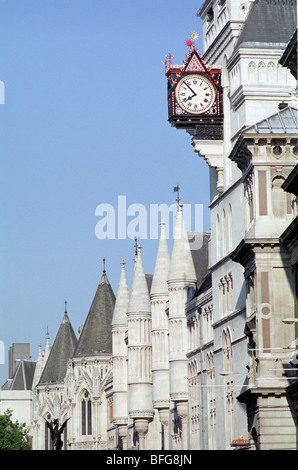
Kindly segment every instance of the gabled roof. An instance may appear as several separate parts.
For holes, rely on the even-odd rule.
[[[287,106],[278,112],[246,128],[242,132],[242,134],[260,133],[261,134],[279,134],[283,133],[290,134],[297,134],[298,128],[298,109],[288,106]]]
[[[235,46],[235,50],[242,46],[250,48],[254,48],[257,42],[258,47],[266,46],[281,45],[287,44],[290,40],[297,26],[297,0],[255,0],[251,7],[237,42]]]
[[[121,273],[118,287],[117,296],[114,309],[112,321],[112,327],[123,326],[127,326],[127,312],[129,300],[129,290],[126,277],[125,270],[125,263],[122,259],[121,266]]]
[[[154,273],[151,287],[150,292],[151,295],[164,294],[168,294],[168,287],[167,282],[170,263],[170,258],[164,225],[165,225],[162,221],[161,226],[161,231],[156,260]]]
[[[112,321],[115,304],[115,296],[106,274],[105,269],[104,271],[99,284],[79,339],[78,344],[73,356],[97,355],[102,353],[107,354],[112,354]]]
[[[129,300],[128,309],[127,311],[128,315],[135,314],[146,314],[151,312],[151,306],[149,292],[148,281],[148,277],[145,275],[142,260],[141,253],[141,249],[140,244],[137,249],[137,253],[135,259],[135,263],[133,277],[132,286]]]
[[[174,241],[168,276],[168,281],[180,281],[180,280],[192,282],[197,282],[197,276],[195,270],[194,263],[191,252],[188,236],[186,231],[185,224],[183,216],[182,207],[181,201],[179,201],[177,209],[175,229],[174,236]]]
[[[77,339],[67,314],[67,312],[65,312],[60,326],[43,371],[40,379],[39,384],[54,383],[63,383],[65,376],[67,367],[67,363],[71,356],[72,356],[77,345]]]

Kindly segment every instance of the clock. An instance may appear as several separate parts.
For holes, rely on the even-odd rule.
[[[189,114],[199,115],[207,112],[214,104],[216,97],[216,91],[211,82],[205,76],[198,74],[187,74],[179,81],[175,91],[175,97],[180,107]]]

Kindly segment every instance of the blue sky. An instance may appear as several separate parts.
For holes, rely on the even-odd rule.
[[[107,274],[116,295],[118,286],[121,259],[125,258],[128,279],[130,284],[135,243],[130,239],[98,239],[94,231],[99,218],[94,214],[99,204],[111,204],[117,210],[118,196],[126,196],[127,206],[138,203],[149,209],[151,204],[174,204],[176,196],[172,188],[179,182],[181,199],[186,204],[203,204],[204,230],[209,232],[209,181],[207,164],[194,153],[189,134],[172,128],[167,121],[166,81],[162,62],[169,51],[175,56],[173,62],[181,64],[188,50],[184,43],[195,30],[199,34],[198,49],[202,53],[201,21],[196,15],[203,1],[153,0],[145,2],[138,0],[0,0],[0,78],[5,84],[5,104],[0,105],[0,189],[1,193],[0,264],[1,301],[0,312],[0,340],[4,343],[6,352],[5,364],[0,364],[1,386],[7,376],[7,350],[13,342],[30,342],[33,359],[37,357],[39,342],[44,348],[47,326],[53,342],[63,316],[65,299],[68,303],[68,313],[75,331],[85,320],[102,273],[102,257],[106,258]],[[141,239],[143,261],[146,273],[153,273],[158,240]]]

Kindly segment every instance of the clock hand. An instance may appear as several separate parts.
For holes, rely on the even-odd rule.
[[[185,82],[185,84],[190,90],[193,94],[194,95],[190,98],[188,99],[190,99],[195,96],[197,96],[197,95],[191,87]]]
[[[188,97],[188,100],[190,100],[194,97],[198,95],[195,93],[193,95]]]

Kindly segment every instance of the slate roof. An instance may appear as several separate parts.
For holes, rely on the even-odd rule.
[[[297,26],[297,0],[255,0],[248,15],[235,47],[237,50],[240,46],[251,47],[255,47],[257,42],[260,48],[262,42],[267,48],[268,45],[287,44],[290,40]]]
[[[87,317],[81,333],[79,339],[77,347],[74,353],[75,356],[97,355],[103,353],[112,354],[112,320],[115,304],[115,296],[106,274],[106,272],[104,271],[92,303]]]
[[[65,377],[68,361],[73,354],[77,345],[77,339],[68,316],[66,312],[65,312],[53,345],[40,379],[39,384],[54,383],[63,383]]]
[[[188,236],[190,243],[191,252],[193,260],[197,278],[197,288],[199,288],[205,280],[208,273],[208,266],[209,262],[208,255],[208,246],[210,238],[210,232],[188,232]]]
[[[31,390],[34,374],[36,363],[35,361],[26,360],[22,359],[19,362],[14,375],[12,379],[7,380],[1,389],[4,390]]]
[[[298,127],[298,109],[288,106],[285,107],[285,108],[274,114],[246,128],[241,132],[244,134],[256,133],[265,134],[279,134],[283,133],[290,134],[297,133]]]
[[[293,140],[297,138],[298,116],[298,109],[288,106],[286,106],[278,112],[254,124],[242,129],[237,141],[234,146],[229,156],[232,161],[236,162],[237,166],[243,171],[248,165],[251,159],[251,153],[246,148],[244,143],[246,139],[250,139],[254,134],[278,136],[292,136]]]

